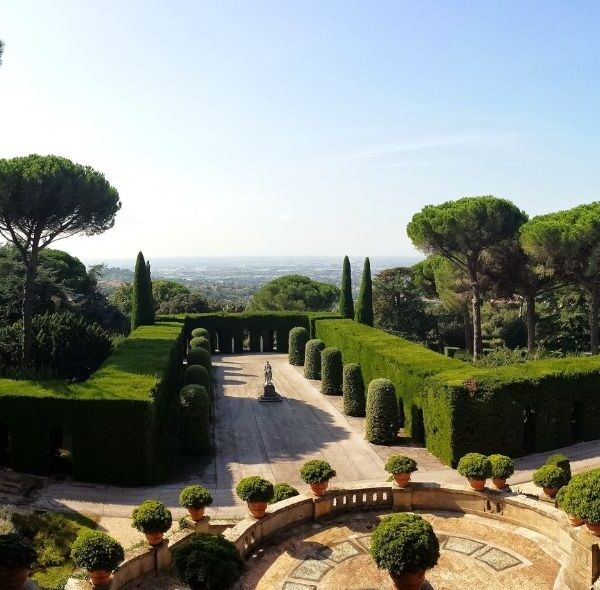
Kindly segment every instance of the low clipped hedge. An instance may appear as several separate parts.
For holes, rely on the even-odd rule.
[[[236,492],[238,496],[241,499],[248,502],[268,502],[273,498],[274,492],[274,487],[272,483],[265,479],[258,476],[253,476],[244,478],[236,485]]]
[[[343,398],[343,413],[349,416],[360,417],[365,416],[366,408],[365,386],[360,365],[356,363],[347,363],[343,368],[342,386]]]
[[[190,508],[195,509],[209,507],[213,502],[213,498],[208,490],[204,487],[200,485],[191,485],[184,488],[181,492],[179,498],[179,505],[184,508]]]
[[[457,469],[458,473],[470,480],[484,480],[491,477],[492,469],[492,464],[489,458],[479,453],[468,453],[460,459]]]
[[[300,472],[300,477],[305,483],[312,484],[321,484],[327,482],[337,475],[336,472],[327,461],[317,459],[306,461]]]
[[[124,560],[124,550],[121,544],[107,534],[101,531],[86,529],[82,529],[71,547],[71,558],[77,567],[89,570],[103,570],[111,572]]]
[[[294,327],[289,334],[288,356],[290,364],[296,366],[303,366],[305,361],[305,352],[306,344],[310,338],[309,331],[303,327]]]
[[[325,343],[321,340],[317,339],[313,339],[306,342],[305,353],[304,374],[305,378],[313,380],[321,380],[321,353],[325,348]]]
[[[193,337],[190,341],[190,349],[199,348],[204,348],[209,354],[211,350],[210,347],[210,343],[208,338],[202,336],[198,337]]]
[[[179,429],[181,445],[181,450],[188,455],[198,456],[207,452],[210,447],[210,403],[206,387],[196,384],[188,384],[181,389],[179,397],[180,420]]]
[[[398,404],[393,383],[388,379],[374,379],[369,385],[366,406],[366,414],[365,437],[369,442],[377,444],[386,444],[396,441],[399,426],[398,417]]]
[[[155,500],[146,500],[132,511],[132,526],[143,533],[163,533],[169,530],[172,524],[172,516],[170,511],[162,502]]]
[[[269,503],[273,504],[299,495],[299,491],[294,487],[289,484],[285,483],[278,483],[274,485],[274,493],[273,497]]]
[[[555,489],[559,489],[566,485],[569,481],[568,474],[561,468],[554,464],[547,464],[534,471],[533,476],[533,483],[538,487]]]
[[[416,461],[404,455],[391,455],[388,459],[384,467],[387,472],[394,475],[402,473],[412,473],[418,470]]]
[[[493,454],[488,457],[491,465],[491,470],[490,477],[494,479],[499,479],[504,480],[510,478],[514,473],[514,464],[511,458],[507,456],[499,454]]]
[[[321,353],[321,393],[325,395],[338,395],[342,393],[343,367],[342,354],[337,348],[325,348]]]
[[[183,379],[184,385],[200,385],[209,390],[210,386],[210,377],[208,372],[204,366],[200,365],[189,365],[185,368]]]
[[[29,541],[17,533],[11,532],[9,533],[0,535],[0,567],[20,569],[28,569],[36,559],[36,551]]]

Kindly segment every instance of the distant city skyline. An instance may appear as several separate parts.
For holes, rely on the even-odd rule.
[[[0,39],[6,44],[0,74],[0,158],[36,153],[61,155],[101,170],[119,191],[123,205],[113,229],[100,236],[71,238],[52,244],[85,260],[133,259],[140,249],[151,259],[185,256],[419,256],[405,234],[406,223],[423,206],[471,195],[491,194],[509,199],[532,216],[600,199],[600,135],[597,25],[600,21],[600,5],[592,0],[484,3],[475,0],[371,3],[335,0],[319,4],[231,0],[170,3],[164,0],[92,3],[63,0],[6,0],[0,7]]]

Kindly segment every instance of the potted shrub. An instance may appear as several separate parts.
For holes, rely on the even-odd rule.
[[[268,502],[273,498],[274,492],[273,484],[267,480],[257,476],[251,476],[241,480],[236,487],[236,492],[239,497],[247,503],[250,514],[255,518],[259,519],[264,517]]]
[[[412,513],[401,513],[383,517],[371,536],[370,554],[379,568],[387,570],[395,588],[399,590],[420,590],[424,582],[426,570],[435,566],[439,558],[439,542],[430,524],[420,516]]]
[[[490,460],[484,455],[477,453],[468,453],[461,458],[458,464],[457,471],[463,476],[467,478],[471,486],[474,490],[481,491],[484,489],[486,480],[490,477],[492,469]]]
[[[162,503],[156,500],[147,500],[134,510],[132,514],[132,526],[138,530],[144,533],[148,542],[152,546],[158,545],[162,542],[165,532],[172,526],[172,515],[168,508]]]
[[[569,484],[560,488],[556,496],[556,506],[564,511],[570,524],[575,527],[581,526],[585,523],[584,519],[578,516],[579,511],[578,508],[578,499],[575,494],[569,493],[573,479]]]
[[[388,473],[392,474],[397,485],[402,488],[406,486],[410,480],[411,474],[417,470],[417,463],[412,459],[403,455],[392,455],[387,461],[385,465],[385,469]]]
[[[506,480],[514,474],[514,464],[511,458],[507,456],[499,454],[495,454],[488,457],[491,464],[491,477],[494,485],[497,489],[501,490],[506,487]]]
[[[575,476],[564,489],[566,490],[563,495],[561,503],[568,515],[571,514],[575,517],[584,521],[588,530],[596,536],[600,536],[600,469],[595,469],[588,472]]]
[[[193,590],[231,590],[240,577],[244,569],[245,565],[235,545],[221,536],[203,533],[198,533],[191,536],[189,541],[173,550],[173,562],[179,578],[185,584]]]
[[[533,482],[536,486],[541,487],[546,495],[551,498],[555,498],[560,488],[568,483],[568,475],[563,469],[554,464],[545,464],[533,473]]]
[[[29,568],[36,558],[36,553],[32,545],[27,540],[17,533],[12,532],[0,535],[0,587],[4,590],[20,590],[26,582]]]
[[[335,471],[329,463],[323,460],[315,459],[306,462],[301,469],[300,474],[301,479],[310,486],[312,493],[317,496],[323,496],[328,486],[329,480],[337,475]]]
[[[110,582],[112,573],[124,559],[124,551],[122,545],[104,532],[87,529],[82,529],[73,543],[71,549],[71,558],[77,567],[87,570],[91,582],[94,587],[107,586]]]
[[[273,504],[299,495],[298,490],[294,487],[286,483],[277,483],[274,487],[274,495],[269,504]]]
[[[187,508],[191,518],[195,522],[199,521],[204,517],[205,508],[213,503],[213,498],[207,489],[199,485],[192,485],[186,487],[180,492],[179,503],[181,507]]]

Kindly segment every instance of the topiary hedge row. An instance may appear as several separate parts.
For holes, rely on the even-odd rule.
[[[321,353],[321,393],[328,395],[338,395],[342,393],[343,364],[341,352],[335,348],[325,348]]]
[[[393,442],[396,440],[399,427],[398,418],[398,405],[394,386],[390,379],[374,379],[369,385],[367,398],[366,409],[365,438],[370,442],[377,444],[384,444]]]
[[[210,404],[208,392],[205,386],[197,384],[188,384],[181,389],[179,397],[179,431],[182,451],[187,454],[195,456],[202,455],[210,449]]]
[[[342,387],[343,393],[343,408],[344,414],[351,416],[360,417],[365,416],[366,407],[365,386],[360,365],[356,363],[349,363],[343,366],[343,383]]]
[[[308,379],[315,380],[321,379],[321,353],[325,348],[325,344],[322,340],[316,339],[312,339],[307,342],[305,350],[304,377]]]
[[[308,330],[303,327],[293,327],[289,334],[288,357],[290,365],[303,366],[305,361],[305,350],[306,344],[310,338]]]

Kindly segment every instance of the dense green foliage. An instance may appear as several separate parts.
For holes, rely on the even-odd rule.
[[[187,361],[188,367],[195,366],[199,365],[205,368],[208,374],[210,375],[212,368],[211,354],[204,348],[200,347],[189,349],[187,356]]]
[[[206,387],[200,384],[188,384],[181,389],[179,397],[179,432],[182,452],[191,455],[201,455],[210,449],[210,402]],[[205,371],[204,367],[196,366],[197,368]]]
[[[272,504],[294,497],[298,496],[299,494],[298,490],[292,486],[286,483],[278,483],[274,485],[274,494],[272,500],[269,502]]]
[[[274,492],[274,487],[272,483],[265,479],[258,476],[252,476],[241,479],[236,487],[236,492],[240,499],[249,502],[268,502],[273,498]]]
[[[0,567],[13,568],[29,568],[36,558],[36,553],[32,544],[26,539],[17,533],[0,534]]]
[[[209,491],[201,485],[191,485],[184,488],[181,492],[179,498],[179,503],[181,507],[188,508],[204,508],[211,505],[213,503],[213,499]]]
[[[193,337],[190,341],[190,348],[203,348],[209,352],[210,352],[211,349],[209,340],[205,337]]]
[[[196,328],[192,330],[191,331],[191,336],[192,338],[199,337],[204,337],[208,339],[210,339],[210,335],[209,331],[205,328]]]
[[[312,280],[308,277],[300,275],[287,275],[268,282],[251,297],[247,307],[247,311],[331,311],[339,297],[340,291],[336,286]]]
[[[300,477],[305,483],[312,484],[320,484],[328,481],[332,478],[336,476],[336,472],[327,461],[318,459],[314,459],[306,462],[302,467],[300,473]]]
[[[306,342],[305,353],[304,374],[305,378],[315,380],[321,379],[321,353],[325,348],[325,343],[321,340],[317,339],[313,339]]]
[[[569,516],[580,518],[588,522],[595,524],[600,523],[600,469],[594,469],[587,472],[576,475],[561,489],[556,497],[558,506],[564,510]]]
[[[342,392],[343,390],[343,409],[345,415],[359,417],[365,416],[366,408],[365,386],[360,365],[356,363],[349,363],[343,366]]]
[[[231,590],[242,574],[245,564],[234,544],[220,536],[204,533],[196,533],[184,544],[176,548],[173,553],[173,562],[179,578],[183,583],[188,585],[192,590]]]
[[[355,321],[372,327],[374,322],[373,303],[373,289],[369,259],[368,256],[365,260],[363,270],[356,308],[355,309]]]
[[[348,256],[345,256],[343,261],[342,280],[338,310],[340,315],[344,318],[349,319],[354,319],[354,308],[352,288],[351,265]]]
[[[507,456],[499,454],[493,454],[488,457],[491,465],[491,470],[490,477],[497,479],[507,479],[514,474],[514,464],[511,458]]]
[[[209,374],[205,367],[201,365],[188,365],[185,370],[183,379],[184,385],[197,385],[205,387],[208,391],[210,388],[210,379]]]
[[[377,444],[387,444],[395,441],[399,427],[398,416],[398,405],[394,385],[389,379],[381,378],[372,380],[369,384],[367,397],[366,410],[365,437],[369,442]]]
[[[156,500],[146,500],[132,511],[132,526],[143,533],[151,533],[166,532],[172,526],[172,516],[170,511],[163,503]]]
[[[561,468],[566,472],[570,481],[571,478],[571,470],[570,461],[567,456],[561,453],[557,453],[549,456],[546,461],[546,464],[552,465],[556,465]]]
[[[489,458],[479,453],[468,453],[462,457],[458,463],[457,472],[468,479],[477,480],[484,480],[490,477],[492,472],[492,464]]]
[[[305,361],[305,352],[306,344],[310,338],[310,335],[307,329],[303,327],[294,327],[289,333],[289,341],[288,352],[289,364],[297,366],[303,366]]]
[[[328,395],[338,395],[342,393],[343,366],[342,355],[339,349],[333,348],[326,348],[321,351],[321,393]]]
[[[150,276],[150,272],[143,255],[140,251],[137,256],[134,274],[134,279],[132,291],[132,299],[131,326],[132,330],[142,325],[152,325],[155,320],[154,302],[152,291],[152,284]]]
[[[392,455],[387,460],[384,467],[387,472],[392,474],[407,473],[412,473],[417,471],[417,463],[413,459],[403,455]]]
[[[90,571],[97,570],[113,571],[124,559],[124,551],[122,545],[104,532],[87,529],[83,529],[76,538],[72,546],[71,557],[76,566]]]
[[[560,488],[568,483],[569,479],[566,472],[555,464],[546,464],[533,472],[533,482],[536,486],[544,488]]]
[[[384,569],[399,574],[406,574],[415,573],[432,568],[437,564],[440,554],[438,540],[430,524],[417,514],[407,513],[401,513],[383,517],[371,536],[371,542],[369,552],[379,569]]]

